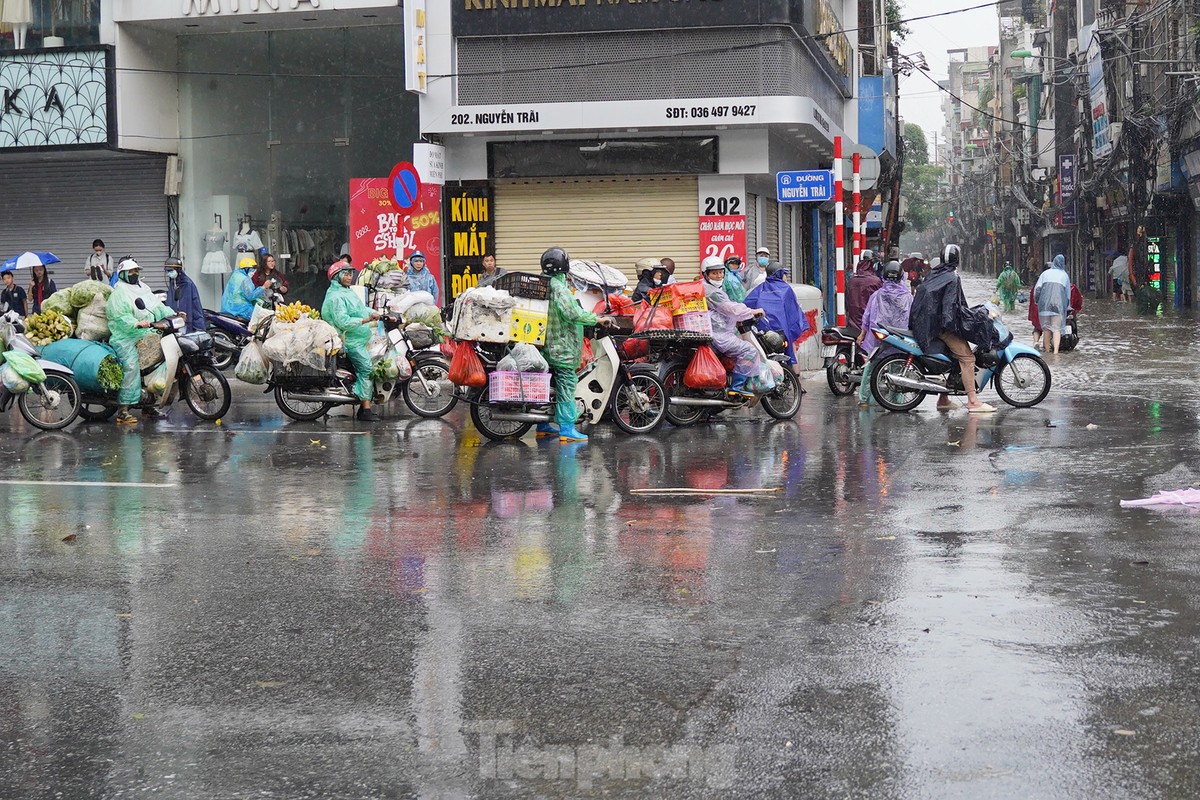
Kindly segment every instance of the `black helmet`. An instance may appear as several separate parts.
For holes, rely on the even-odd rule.
[[[898,281],[901,279],[902,271],[900,263],[895,260],[890,260],[885,266],[883,270],[883,279],[887,281]]]
[[[784,335],[778,331],[772,330],[763,333],[760,340],[764,350],[768,353],[782,353],[786,351],[787,344]]]
[[[177,257],[167,257],[164,261],[164,269],[173,269],[182,268],[183,264],[182,259]]]
[[[570,259],[566,251],[560,247],[552,247],[543,253],[540,261],[542,272],[547,275],[564,274],[568,272]]]
[[[941,259],[943,264],[957,269],[960,261],[960,250],[958,245],[954,244],[947,244],[943,249]]]

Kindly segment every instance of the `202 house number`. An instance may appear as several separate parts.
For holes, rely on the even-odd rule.
[[[740,198],[736,197],[707,197],[705,200],[705,216],[732,216],[740,214]]]

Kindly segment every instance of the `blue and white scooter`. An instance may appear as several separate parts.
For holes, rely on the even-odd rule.
[[[916,407],[930,394],[966,395],[958,362],[942,347],[940,352],[924,353],[911,330],[882,325],[873,328],[871,332],[882,346],[891,347],[872,370],[870,388],[878,404],[891,411],[908,411]],[[995,350],[976,351],[977,391],[981,391],[991,381],[1000,397],[1010,405],[1023,408],[1037,405],[1047,396],[1051,385],[1050,370],[1038,351],[1032,347],[1014,342],[1012,335],[1002,323],[997,309],[989,304],[987,308],[1000,343]]]

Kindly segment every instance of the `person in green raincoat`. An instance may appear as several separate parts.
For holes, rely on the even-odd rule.
[[[558,434],[560,442],[586,442],[588,437],[578,432],[575,427],[577,411],[574,397],[578,380],[577,373],[582,357],[583,327],[597,324],[599,319],[595,314],[583,310],[572,294],[566,279],[570,259],[564,249],[556,247],[547,250],[541,257],[541,272],[551,277],[549,299],[549,307],[544,355],[551,369],[556,400],[555,415],[556,429],[546,422],[537,426],[538,437]]]
[[[358,420],[374,421],[379,419],[378,413],[372,409],[373,381],[370,376],[372,365],[368,350],[371,333],[370,323],[379,319],[380,315],[366,306],[358,294],[349,288],[355,279],[355,269],[349,264],[340,260],[329,267],[327,273],[330,281],[330,285],[321,308],[321,318],[336,328],[343,339],[346,352],[355,373],[354,393],[361,401],[361,406],[357,413]]]
[[[742,259],[736,255],[730,255],[723,260],[726,272],[723,281],[723,288],[731,301],[737,303],[743,303],[747,295],[747,290],[742,280],[741,272],[743,265]]]
[[[109,343],[115,351],[124,371],[124,378],[118,393],[119,408],[115,421],[119,424],[137,424],[137,418],[130,413],[129,407],[140,403],[142,396],[142,378],[137,343],[151,333],[152,324],[174,314],[173,310],[161,302],[148,287],[140,283],[140,265],[129,257],[118,264],[116,282],[106,304],[106,311],[110,332]],[[137,308],[137,299],[142,299],[144,308]]]
[[[1018,293],[1021,286],[1020,277],[1010,263],[1006,262],[1005,267],[999,275],[995,286],[1001,300],[1003,311],[1007,313],[1014,312]]]

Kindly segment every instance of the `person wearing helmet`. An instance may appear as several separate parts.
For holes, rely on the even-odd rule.
[[[131,257],[118,262],[116,274],[118,281],[106,302],[106,312],[110,333],[109,343],[115,351],[124,371],[123,381],[118,393],[118,412],[116,418],[118,424],[137,424],[137,419],[129,412],[129,406],[140,403],[142,396],[142,377],[137,343],[151,333],[151,324],[175,313],[173,309],[163,304],[149,288],[140,282],[140,266]],[[142,302],[143,308],[136,306],[139,298]]]
[[[639,279],[631,299],[635,304],[649,299],[649,292],[653,289],[663,288],[669,282],[670,274],[666,267],[662,265],[661,261],[649,258],[643,258],[636,262],[635,266],[638,270]]]
[[[554,247],[543,252],[540,262],[542,273],[550,277],[549,306],[544,355],[551,369],[556,400],[555,421],[557,428],[545,423],[537,425],[537,436],[558,435],[560,442],[585,442],[589,438],[576,430],[576,413],[575,392],[577,384],[577,372],[582,359],[583,327],[597,324],[599,318],[593,313],[584,311],[572,294],[566,280],[570,259],[564,248]]]
[[[869,406],[873,399],[870,389],[870,377],[875,364],[895,349],[880,343],[870,332],[873,327],[884,325],[903,328],[908,325],[913,298],[911,292],[903,286],[904,271],[900,263],[894,260],[884,266],[882,286],[871,296],[863,313],[861,331],[857,340],[868,359],[865,365],[858,393],[859,406]]]
[[[246,254],[239,257],[238,266],[230,275],[222,297],[221,312],[249,321],[253,313],[254,305],[263,295],[267,289],[274,285],[274,281],[268,279],[262,286],[256,287],[251,279],[251,272],[257,268],[257,261],[254,256]]]
[[[922,349],[929,353],[939,340],[944,343],[960,366],[962,381],[968,399],[967,408],[970,413],[988,413],[996,411],[994,407],[979,400],[976,389],[975,356],[964,336],[961,321],[970,314],[957,269],[961,256],[959,246],[947,243],[941,254],[941,262],[918,288],[910,310],[909,325]],[[939,410],[947,410],[955,406],[947,394],[939,394],[937,405]]]
[[[436,279],[427,267],[425,255],[420,251],[415,251],[410,257],[409,262],[410,266],[407,271],[409,282],[408,287],[410,291],[425,291],[432,295],[434,307],[439,305],[439,287]]]
[[[705,294],[713,330],[713,348],[734,361],[733,378],[729,393],[737,395],[752,395],[757,391],[770,391],[774,386],[773,378],[758,349],[738,336],[736,327],[738,322],[765,316],[765,312],[732,300],[725,289],[726,269],[721,257],[711,256],[704,259],[701,264]]]
[[[751,308],[764,310],[765,316],[759,324],[760,328],[772,331],[782,331],[785,342],[785,349],[792,364],[796,363],[794,345],[810,327],[793,289],[787,279],[789,271],[776,261],[771,261],[765,269],[766,279],[758,286],[749,292],[745,304]]]
[[[864,251],[864,257],[859,261],[854,274],[847,282],[845,303],[846,311],[846,325],[857,330],[861,330],[863,313],[870,298],[882,285],[882,281],[876,271],[873,259],[866,255],[872,251]]]
[[[206,320],[200,295],[196,284],[185,274],[181,258],[169,257],[164,260],[164,267],[167,290],[167,301],[171,307],[186,314],[186,333],[192,333],[206,330]]]
[[[725,270],[722,283],[726,293],[733,302],[744,302],[747,292],[745,285],[742,281],[743,262],[740,256],[732,254],[724,259],[723,265]]]
[[[352,365],[355,376],[354,394],[362,402],[356,418],[365,421],[377,421],[379,417],[372,407],[373,381],[370,376],[372,364],[368,349],[371,336],[371,323],[379,319],[380,315],[366,306],[358,293],[349,288],[355,280],[356,272],[353,267],[339,260],[326,269],[330,284],[320,311],[321,318],[337,329],[343,340],[345,351]]]

